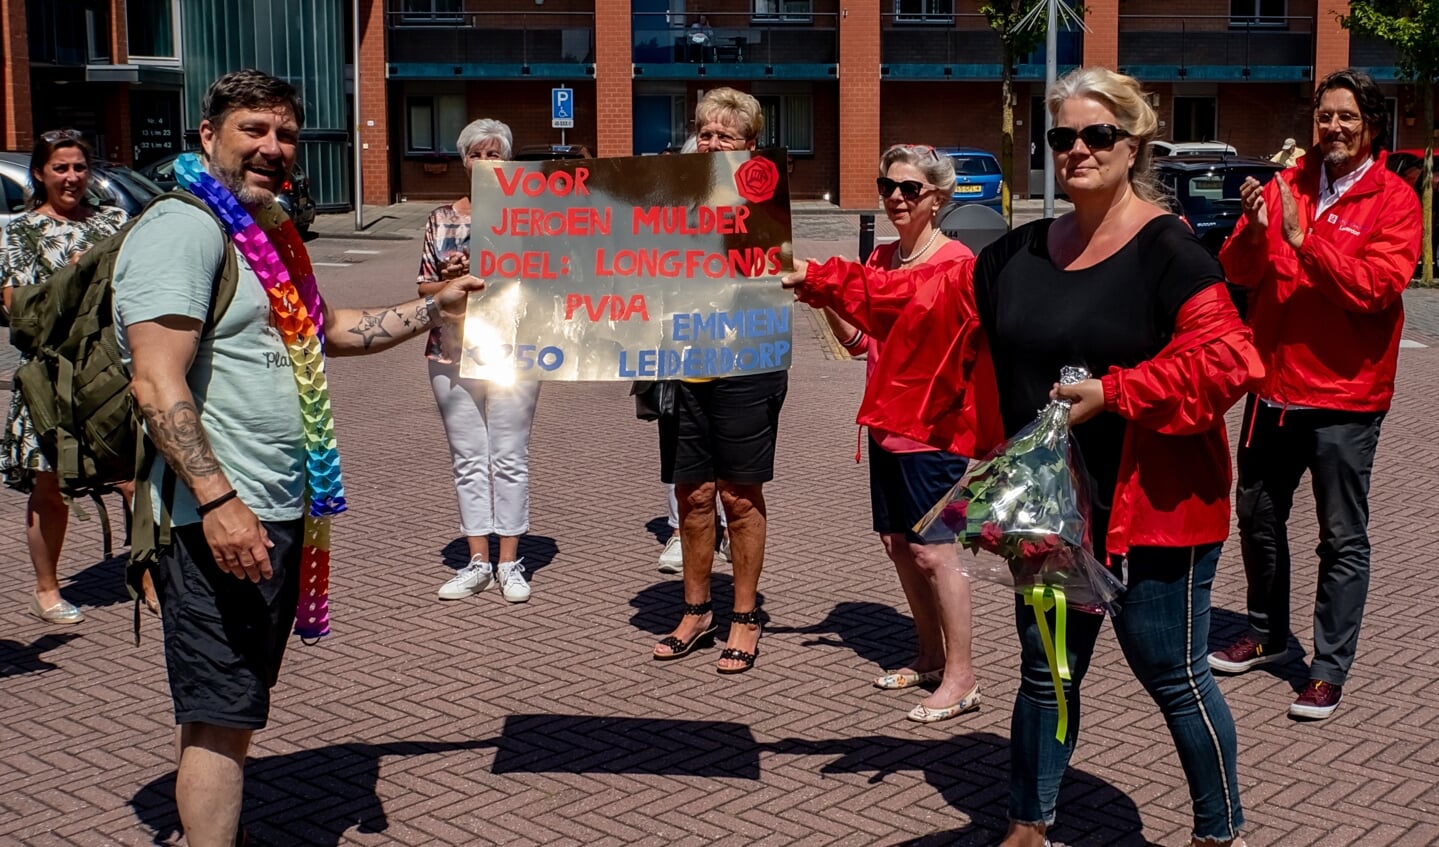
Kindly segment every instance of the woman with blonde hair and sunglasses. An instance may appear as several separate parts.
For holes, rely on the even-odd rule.
[[[959,570],[952,535],[948,543],[927,542],[913,531],[915,524],[944,496],[965,471],[967,459],[880,428],[870,427],[868,442],[873,527],[895,568],[916,626],[917,656],[907,665],[879,676],[872,685],[889,691],[936,683],[936,689],[907,713],[908,720],[925,723],[946,720],[979,708],[980,698],[971,662],[971,606],[968,580]],[[973,256],[968,247],[941,234],[938,219],[949,205],[956,180],[953,161],[928,146],[899,144],[891,147],[881,156],[877,185],[887,218],[897,229],[899,240],[876,248],[865,265],[876,269],[899,269],[939,264]],[[823,311],[832,331],[849,352],[866,354],[866,381],[875,379],[882,353],[882,342],[827,308]]]
[[[820,265],[801,262],[783,283],[812,305],[831,306],[886,339],[884,358],[861,407],[860,422],[968,455],[982,455],[1025,426],[1051,398],[1068,399],[1073,437],[1083,453],[1092,500],[1090,539],[1096,554],[1126,586],[1110,619],[1125,659],[1166,720],[1191,792],[1194,845],[1242,845],[1235,722],[1206,662],[1212,582],[1230,521],[1230,459],[1223,416],[1264,371],[1249,334],[1229,299],[1220,266],[1162,199],[1150,172],[1147,147],[1159,124],[1136,79],[1098,67],[1078,69],[1059,80],[1046,97],[1055,126],[1046,134],[1061,187],[1073,202],[1073,213],[1023,226],[986,248],[977,259],[882,272],[835,259]],[[1061,781],[1077,742],[1081,716],[1080,691],[1104,617],[1071,609],[1063,633],[1070,677],[1057,698],[1043,639],[1059,621],[1046,611],[1043,631],[1032,607],[1015,597],[1016,625],[1021,647],[1021,679],[1011,721],[1010,824],[1002,847],[1042,847],[1054,822]],[[1064,387],[1055,383],[1062,366],[1086,365],[1095,378]]]
[[[15,287],[43,283],[102,239],[118,231],[128,218],[123,210],[111,207],[98,208],[87,200],[92,154],[90,147],[75,130],[58,130],[42,133],[32,151],[30,174],[33,193],[29,211],[8,224],[0,237],[0,283],[7,312]],[[28,493],[26,539],[37,582],[28,606],[30,614],[50,624],[71,625],[84,621],[84,613],[61,596],[58,578],[58,562],[67,529],[69,509],[61,494],[56,475],[41,452],[30,417],[17,388],[13,393],[0,459],[5,485]]]

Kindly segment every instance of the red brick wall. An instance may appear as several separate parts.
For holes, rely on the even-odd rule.
[[[359,122],[362,148],[359,152],[361,165],[363,204],[386,205],[392,202],[395,193],[392,179],[385,54],[384,0],[363,0],[359,5],[360,55],[357,59],[360,107]]]
[[[111,0],[110,6],[111,10],[111,61],[116,64],[128,64],[128,21],[126,11],[126,0]]]
[[[1294,137],[1299,144],[1307,146],[1311,140],[1313,124],[1308,86],[1301,84],[1247,84],[1238,83],[1218,86],[1219,136],[1242,154],[1267,157],[1278,151],[1286,137]]]
[[[885,82],[880,113],[880,144],[867,165],[868,193],[874,195],[873,181],[877,172],[879,157],[883,150],[896,143],[927,144],[937,147],[969,146],[986,150],[998,157],[1001,137],[1001,86],[1000,82],[892,82]],[[1027,192],[1029,135],[1028,119],[1029,95],[1026,84],[1018,83],[1015,90],[1020,104],[1015,107],[1015,119],[1026,124],[1015,129],[1015,177],[1010,189],[1017,194]],[[1042,83],[1032,87],[1037,94],[1042,88]]]
[[[22,150],[30,148],[34,142],[31,112],[31,95],[25,1],[21,0],[0,0],[0,55],[0,81],[3,85],[0,102],[0,139],[5,149]]]
[[[837,205],[849,209],[875,208],[874,171],[880,148],[880,122],[873,119],[881,104],[880,65],[880,5],[878,0],[858,0],[848,6],[839,22],[840,59],[839,112],[845,125],[839,136],[839,166]]]
[[[627,156],[633,154],[633,70],[630,5],[629,0],[595,0],[595,92],[590,101],[598,116],[592,141],[597,144],[595,151],[598,156]]]
[[[1100,65],[1117,69],[1119,63],[1118,48],[1118,35],[1120,28],[1120,0],[1091,0],[1085,4],[1087,11],[1085,20],[1090,30],[1083,35],[1083,60],[1086,65]],[[1131,12],[1133,6],[1139,5],[1142,0],[1130,0],[1124,9]]]
[[[807,156],[795,155],[795,166],[790,178],[790,193],[793,198],[818,199],[828,192],[834,201],[839,177],[839,161],[834,140],[842,137],[842,131],[850,131],[849,120],[841,127],[838,83],[816,83],[812,88],[814,153]]]
[[[1347,5],[1337,0],[1318,0],[1315,25],[1316,35],[1314,80],[1318,80],[1330,73],[1348,66],[1349,62],[1349,33],[1341,27],[1337,16],[1348,13]]]
[[[108,149],[99,152],[105,159],[129,165],[133,163],[133,147],[129,92],[129,84],[120,83],[102,86],[93,86],[91,90],[102,91],[105,104],[104,126]]]

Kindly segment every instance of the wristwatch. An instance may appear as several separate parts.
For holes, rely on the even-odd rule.
[[[430,323],[439,323],[441,319],[440,309],[433,295],[426,294],[423,299],[424,304]]]

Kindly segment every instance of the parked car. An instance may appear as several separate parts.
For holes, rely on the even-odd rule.
[[[118,206],[132,216],[137,215],[149,201],[164,191],[141,174],[126,166],[97,160],[93,162],[89,190],[90,201],[98,205]],[[26,203],[31,193],[31,183],[29,171],[30,153],[0,152],[0,188],[4,195],[4,209],[0,211],[0,227],[25,212]]]
[[[1234,231],[1243,212],[1239,192],[1240,185],[1250,176],[1265,184],[1283,167],[1266,159],[1222,155],[1216,156],[1184,155],[1155,160],[1155,170],[1166,191],[1174,197],[1184,218],[1204,246],[1217,256],[1224,242]],[[1245,314],[1246,291],[1231,285],[1230,294],[1241,314]]]
[[[1226,143],[1214,141],[1196,142],[1178,142],[1159,140],[1152,140],[1150,144],[1151,155],[1156,159],[1172,157],[1196,156],[1237,155],[1236,149]]]
[[[1386,159],[1387,167],[1411,183],[1422,199],[1422,174],[1424,150],[1419,149],[1392,151]],[[1439,151],[1436,151],[1436,160],[1432,179],[1434,199],[1431,209],[1431,227],[1435,236],[1439,238]],[[1435,256],[1435,273],[1439,275],[1439,256]],[[1418,266],[1422,269],[1422,256]]]
[[[512,157],[513,161],[538,161],[594,158],[588,148],[581,145],[528,145],[515,151]]]
[[[302,235],[308,232],[316,216],[316,206],[311,194],[309,180],[302,166],[297,161],[292,170],[290,179],[285,182],[277,199],[281,207],[291,219]],[[177,184],[174,174],[175,162],[181,154],[177,153],[154,162],[143,169],[143,173],[156,184],[165,190],[172,190]]]
[[[955,148],[940,148],[936,151],[953,159],[957,182],[951,199],[957,204],[978,204],[997,207],[1002,203],[1002,172],[997,158],[992,154],[978,148],[959,147]]]

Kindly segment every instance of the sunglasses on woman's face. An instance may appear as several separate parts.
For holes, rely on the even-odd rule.
[[[1120,139],[1132,136],[1129,132],[1111,124],[1093,124],[1078,130],[1067,127],[1054,127],[1046,133],[1047,144],[1054,151],[1063,153],[1072,150],[1077,140],[1082,139],[1089,150],[1102,150],[1112,148]]]
[[[908,202],[917,202],[926,191],[934,188],[933,186],[914,180],[895,181],[887,177],[879,177],[876,181],[880,198],[885,199],[889,198],[895,190],[899,189],[902,198]]]

